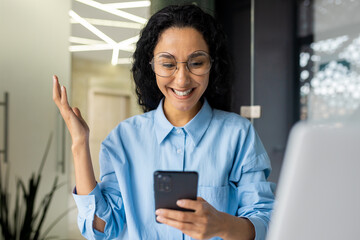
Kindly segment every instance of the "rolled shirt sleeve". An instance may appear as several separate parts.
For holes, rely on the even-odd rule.
[[[107,171],[101,178],[102,182],[97,184],[93,190],[87,195],[77,195],[75,187],[73,194],[74,199],[78,208],[78,226],[83,236],[88,239],[112,239],[117,237],[123,228],[125,223],[125,217],[122,198],[119,189],[115,173]],[[93,228],[93,223],[95,215],[106,223],[104,233],[98,231]],[[106,150],[103,146],[100,155],[103,161],[110,161],[109,156],[107,156]],[[108,167],[113,165],[107,165]]]
[[[255,240],[264,240],[266,236],[274,201],[274,194],[275,184],[267,181],[267,179],[271,171],[271,166],[269,158],[259,138],[252,125],[250,125],[245,138],[239,140],[239,146],[233,170],[230,176],[230,179],[236,188],[238,203],[237,216],[246,218],[250,220],[254,226],[256,235]]]
[[[76,188],[74,189],[73,196],[78,209],[78,226],[83,236],[88,239],[100,239],[104,238],[104,234],[100,232],[93,229],[93,223],[95,211],[99,212],[99,209],[103,209],[106,207],[106,203],[103,198],[98,183],[95,188],[87,195],[76,195]]]

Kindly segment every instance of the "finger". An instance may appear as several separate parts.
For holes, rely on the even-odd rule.
[[[81,112],[80,111],[77,107],[73,107],[72,109],[75,114],[79,119],[85,127],[89,127],[88,126],[86,122],[82,116]]]
[[[53,99],[56,104],[58,104],[59,103],[61,94],[60,93],[60,87],[57,76],[55,74],[53,77]]]
[[[61,104],[68,108],[68,109],[70,108],[67,97],[67,92],[65,86],[61,86]]]
[[[187,209],[195,210],[195,211],[200,209],[202,207],[202,203],[205,201],[201,198],[203,200],[199,200],[199,198],[196,200],[182,199],[177,201],[177,205],[180,207]]]
[[[83,120],[80,110],[76,107],[73,107],[72,109],[76,116],[81,119]]]
[[[193,212],[185,212],[176,210],[164,209],[160,209],[156,210],[156,215],[170,219],[177,221],[183,222],[187,222],[189,223],[193,222],[196,217]]]
[[[159,221],[159,222],[173,227],[178,229],[183,232],[187,231],[191,231],[196,227],[191,223],[187,223],[178,221],[161,216],[157,216],[157,221]]]
[[[206,200],[199,196],[198,195],[197,200],[203,202],[208,202]]]

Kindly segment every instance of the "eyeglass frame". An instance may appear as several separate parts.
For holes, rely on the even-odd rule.
[[[160,52],[155,55],[149,63],[150,64],[152,69],[155,74],[161,77],[171,77],[178,69],[178,63],[186,63],[186,69],[191,73],[197,76],[202,76],[210,72],[212,65],[214,61],[211,57],[207,52],[200,50],[196,50],[198,51],[195,51],[189,55],[190,56],[195,53],[199,52],[204,53],[209,57],[210,61],[210,66],[207,72],[204,73],[199,75],[200,74],[196,74],[191,71],[188,65],[189,61],[190,58],[188,57],[188,60],[184,62],[180,62],[176,61],[176,57],[171,54],[167,52]],[[160,54],[161,53],[165,53],[173,57],[176,63],[176,67],[171,75],[167,76],[162,76],[156,73],[154,69],[154,59],[156,55]]]

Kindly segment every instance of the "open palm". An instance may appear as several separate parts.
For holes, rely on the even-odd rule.
[[[71,136],[73,144],[76,143],[88,143],[89,137],[89,128],[87,124],[83,118],[79,109],[75,107],[71,108],[68,102],[66,89],[63,85],[61,88],[57,76],[53,76],[53,99],[59,110],[66,124]]]

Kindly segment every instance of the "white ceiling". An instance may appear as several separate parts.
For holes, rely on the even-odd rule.
[[[110,5],[102,5],[106,4],[130,2],[134,3],[140,1],[128,0],[85,0],[72,0],[72,11],[84,19],[103,33],[110,38],[108,41],[112,40],[117,43],[139,35],[140,29],[143,25],[134,21],[113,14],[88,5],[86,3],[97,5],[101,7],[108,6]],[[99,41],[88,44],[82,44],[76,39],[78,41],[71,41],[71,46],[85,45],[89,47],[94,46],[93,44],[100,44],[105,47],[106,43],[108,47],[112,47],[102,39],[81,24],[75,22],[74,18],[69,16],[72,23],[71,28],[71,37],[84,38],[79,40],[89,39]],[[72,51],[73,57],[82,58],[111,63],[113,55],[113,49],[107,49],[109,50],[83,51]],[[115,11],[120,10],[148,20],[150,13],[150,6],[144,7],[120,9],[110,8]],[[115,21],[116,24],[131,23],[127,25],[136,25],[134,26],[126,27],[104,26],[93,22],[92,19],[98,19]],[[131,57],[132,52],[120,50],[118,58],[122,59]],[[135,43],[128,47],[134,46]]]

